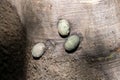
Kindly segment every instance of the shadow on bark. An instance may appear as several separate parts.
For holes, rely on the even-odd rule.
[[[25,66],[26,62],[26,57],[25,50],[27,42],[26,37],[26,30],[23,25],[22,25],[19,17],[17,13],[15,8],[13,6],[12,7],[10,3],[5,0],[0,0],[0,80],[26,80],[26,70]]]
[[[98,37],[98,39],[97,39],[95,44],[97,44],[94,48],[93,50],[89,51],[85,50],[83,51],[84,57],[82,59],[86,61],[86,63],[82,65],[86,66],[85,68],[84,66],[85,72],[86,73],[82,75],[87,76],[88,76],[89,80],[112,80],[109,75],[110,74],[107,74],[105,69],[102,67],[104,67],[104,63],[106,64],[107,65],[107,63],[105,63],[106,62],[112,61],[113,60],[117,58],[115,57],[116,53],[114,56],[110,57],[111,54],[114,54],[110,51],[112,50],[107,47],[104,46],[107,44],[104,44],[103,40]],[[89,40],[91,39],[88,39],[88,44],[90,41]],[[106,67],[110,68],[109,67],[109,66]],[[85,80],[87,80],[86,78]]]

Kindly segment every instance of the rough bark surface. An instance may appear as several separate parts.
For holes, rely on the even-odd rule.
[[[120,61],[119,57],[120,49],[120,1],[118,0],[8,0],[16,9],[19,16],[19,18],[24,26],[25,26],[26,32],[27,33],[23,35],[27,37],[26,45],[28,46],[26,48],[24,47],[26,51],[25,53],[20,53],[26,55],[26,60],[23,62],[26,62],[26,68],[22,67],[24,71],[25,80],[120,80]],[[68,38],[61,38],[58,33],[57,27],[57,23],[59,19],[61,19],[62,18],[66,19],[70,22],[71,28],[71,34],[81,33],[83,37],[83,40],[77,50],[73,53],[67,53],[64,49],[63,45],[65,41]],[[31,48],[32,48],[34,44],[35,44],[39,42],[43,42],[47,45],[47,49],[44,55],[38,60],[33,59],[32,55],[31,54]],[[18,26],[16,28],[20,29],[21,30],[23,28]],[[14,31],[14,27],[13,29],[9,30],[10,31]],[[5,42],[4,45],[8,44],[9,43]],[[0,38],[5,40],[6,41],[8,39]],[[14,32],[14,34],[20,32],[16,31],[18,32]],[[14,43],[14,48],[16,45],[16,43]],[[20,51],[17,47],[16,50]],[[0,25],[4,23],[0,22]],[[20,39],[24,41],[26,40],[24,39]],[[19,39],[18,36],[15,38]],[[15,19],[13,18],[15,17],[11,18],[9,19]],[[3,34],[5,32],[2,32],[2,36]],[[21,33],[21,34],[25,33],[25,32]],[[18,78],[21,80],[24,80],[22,79]],[[5,14],[5,11],[1,11],[4,12]],[[22,74],[21,72],[19,75]],[[1,26],[0,29],[2,29]],[[7,37],[9,36],[4,36]],[[23,46],[25,45],[24,43]],[[10,79],[13,80],[15,79]]]
[[[22,25],[19,17],[16,10],[10,3],[5,0],[0,0],[0,80],[25,80],[25,75],[24,75],[26,71],[25,66],[25,54],[26,40],[26,36],[25,31]]]

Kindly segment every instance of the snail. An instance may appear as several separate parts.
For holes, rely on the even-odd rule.
[[[32,56],[35,58],[40,58],[44,53],[46,49],[46,47],[44,43],[37,43],[37,44],[33,46],[32,51]]]
[[[76,50],[80,43],[80,37],[77,35],[72,35],[69,37],[68,38],[65,42],[64,47],[66,51],[71,52],[75,50]]]
[[[70,31],[70,26],[68,21],[64,19],[60,19],[62,20],[59,20],[58,25],[58,33],[63,37],[65,37],[69,35]]]

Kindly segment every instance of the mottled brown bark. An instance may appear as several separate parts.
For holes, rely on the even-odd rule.
[[[16,8],[11,5],[10,3],[5,0],[0,0],[0,80],[23,80],[25,79],[25,75],[24,75],[26,71],[25,66],[25,54],[26,40],[26,36],[25,32],[26,33],[24,28],[17,13]]]
[[[23,69],[25,73],[25,79],[28,80],[119,80],[120,78],[120,68],[119,63],[120,63],[119,59],[120,39],[119,33],[120,34],[120,1],[118,0],[73,0],[20,0],[8,0],[16,9],[19,16],[19,18],[24,26],[25,26],[26,31],[26,35],[25,32],[21,33],[22,35],[24,33],[24,36],[26,36],[27,40],[23,39],[22,40],[26,41],[27,46],[24,51],[26,51],[26,53],[24,53],[26,56],[25,60],[26,64],[26,68]],[[68,38],[61,38],[58,33],[57,27],[57,23],[60,18],[67,19],[70,23],[71,27],[71,31],[70,35],[73,34],[82,34],[83,38],[83,40],[77,50],[73,53],[67,53],[64,49],[63,45],[65,41]],[[44,55],[38,60],[34,60],[31,54],[31,48],[32,48],[34,44],[38,43],[39,42],[43,42],[47,45],[47,49]],[[19,32],[15,32],[13,27],[13,29],[9,30],[10,31],[14,31],[14,34]],[[17,27],[18,29],[22,29],[21,27]],[[6,45],[7,41],[3,44]],[[3,34],[5,32],[2,32],[2,36]],[[3,24],[3,22],[0,23],[1,24]],[[1,40],[3,39],[5,38],[1,38]],[[16,48],[18,51],[20,50]],[[19,24],[21,23],[16,23]],[[7,40],[6,38],[5,41]],[[24,79],[19,79],[22,80]]]

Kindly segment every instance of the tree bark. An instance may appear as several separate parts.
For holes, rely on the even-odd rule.
[[[120,60],[119,58],[120,48],[120,1],[118,0],[8,0],[12,5],[12,6],[16,8],[17,13],[20,19],[21,23],[24,28],[26,32],[23,32],[25,37],[27,37],[22,40],[27,44],[22,43],[25,49],[25,53],[24,67],[22,67],[25,73],[21,73],[24,74],[22,78],[18,77],[21,80],[73,80],[119,80],[120,78],[120,64],[119,66]],[[65,41],[68,38],[63,38],[59,36],[57,28],[57,24],[60,19],[65,19],[69,21],[71,27],[71,31],[70,35],[73,34],[82,34],[83,38],[83,40],[77,50],[71,54],[66,52],[63,46]],[[43,42],[47,45],[47,49],[44,55],[38,60],[33,59],[32,55],[31,54],[31,50],[34,45],[39,42]],[[23,52],[21,52],[21,55],[23,55]],[[10,30],[8,31],[12,31],[14,30]],[[16,32],[13,33],[16,34]],[[6,38],[5,41],[7,40]],[[15,79],[10,79],[13,80]]]

